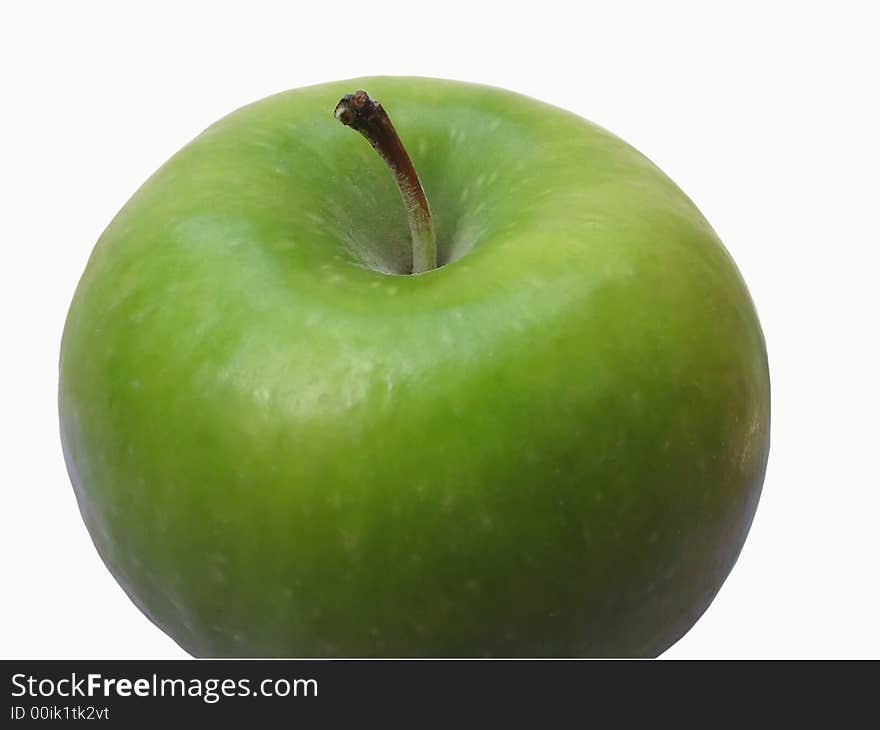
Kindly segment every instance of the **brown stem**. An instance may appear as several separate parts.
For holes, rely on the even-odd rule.
[[[363,90],[359,90],[354,93],[344,96],[335,108],[334,115],[341,123],[354,129],[362,134],[382,157],[394,175],[407,210],[413,248],[413,274],[421,273],[436,268],[437,260],[435,234],[429,205],[417,173],[404,146],[384,109]]]

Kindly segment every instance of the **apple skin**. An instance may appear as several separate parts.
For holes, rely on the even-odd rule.
[[[74,297],[64,331],[60,367],[60,422],[65,457],[82,515],[102,559],[139,609],[195,656],[656,656],[681,637],[707,608],[738,557],[758,503],[769,449],[770,390],[764,339],[745,283],[712,229],[689,199],[645,157],[611,134],[568,112],[510,92],[470,84],[418,78],[365,78],[310,87],[265,98],[220,120],[174,156],[132,197],[99,239]],[[364,87],[387,108],[419,171],[434,213],[442,268],[404,277],[410,243],[405,213],[392,177],[366,141],[331,118],[340,96]]]

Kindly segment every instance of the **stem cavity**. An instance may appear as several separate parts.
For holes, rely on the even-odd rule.
[[[361,133],[382,157],[394,175],[407,211],[412,240],[413,258],[412,274],[427,272],[437,267],[436,239],[429,205],[417,173],[405,148],[384,109],[362,89],[343,97],[335,108],[334,115],[341,123]]]

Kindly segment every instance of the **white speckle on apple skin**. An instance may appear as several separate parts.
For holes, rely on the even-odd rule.
[[[322,325],[323,319],[320,315],[314,312],[310,312],[305,318],[305,325],[308,327],[316,327]]]
[[[212,567],[210,571],[210,575],[213,582],[219,585],[224,585],[228,583],[228,579],[226,573],[222,570],[216,567]]]

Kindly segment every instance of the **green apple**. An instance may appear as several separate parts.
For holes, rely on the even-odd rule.
[[[181,150],[134,195],[100,237],[73,299],[61,347],[59,399],[63,448],[79,506],[101,558],[137,606],[189,653],[204,656],[654,656],[682,637],[711,602],[741,550],[758,502],[769,448],[770,393],[765,345],[753,304],[733,261],[696,207],[659,169],[623,141],[571,113],[510,92],[456,82],[408,78],[369,78],[310,87],[272,96],[224,117]],[[429,203],[436,263],[419,267],[413,209],[370,144],[332,119],[339,98],[359,87],[381,100],[406,146]]]

